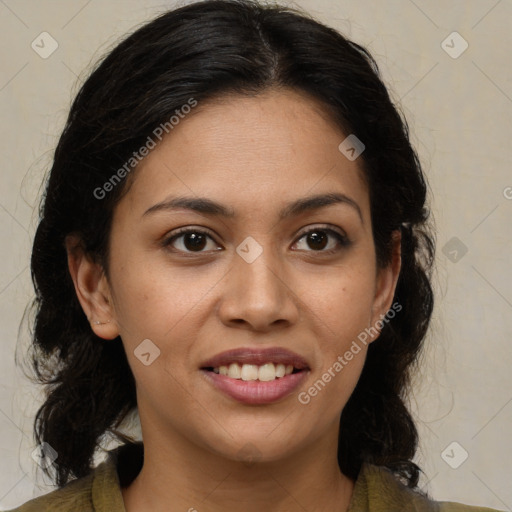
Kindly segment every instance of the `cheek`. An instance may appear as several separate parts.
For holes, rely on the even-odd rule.
[[[119,321],[121,333],[126,338],[141,337],[151,337],[160,338],[171,331],[182,319],[192,312],[194,308],[201,300],[205,293],[211,286],[212,279],[205,274],[189,269],[172,269],[167,266],[133,257],[129,259],[121,259],[116,271],[112,271],[112,280],[114,284],[114,299],[116,316]]]
[[[193,360],[194,341],[200,338],[205,319],[208,313],[209,294],[223,275],[205,267],[201,270],[192,267],[172,268],[166,262],[145,259],[134,254],[129,257],[118,257],[116,267],[112,266],[112,278],[116,319],[131,368],[141,388],[148,386],[160,389],[164,386],[172,389],[177,384],[170,376],[179,375],[184,377]],[[150,366],[145,366],[137,356],[141,351],[139,348],[144,340],[151,340],[148,351],[159,355]],[[170,381],[166,384],[162,381],[168,373]],[[157,375],[161,376],[153,382]]]
[[[193,287],[189,284],[179,270],[166,271],[160,267],[131,259],[124,260],[112,277],[116,284],[114,300],[116,316],[128,361],[137,383],[138,394],[158,408],[159,395],[164,389],[167,399],[179,404],[183,397],[183,390],[176,378],[183,379],[191,356],[190,352],[199,327],[199,322],[194,321],[201,309],[201,299],[209,288],[207,280],[195,278]]]
[[[300,390],[298,401],[305,409],[310,417],[318,418],[317,425],[327,422],[339,420],[339,416],[350,397],[358,381],[364,365],[367,351],[367,347],[362,345],[357,350],[357,354],[352,353],[350,349],[342,352],[329,360],[323,368],[315,373],[315,378],[310,381],[307,386]],[[350,361],[345,355],[350,352]]]
[[[375,293],[375,281],[373,267],[369,265],[344,265],[336,268],[320,278],[318,275],[303,278],[303,284],[302,291],[300,296],[326,331],[331,333],[339,349],[343,348],[340,343],[357,335],[360,331],[369,326]]]
[[[314,323],[315,336],[320,347],[316,370],[317,378],[315,389],[305,390],[312,399],[317,392],[319,397],[318,403],[322,402],[322,407],[332,408],[333,414],[343,407],[357,383],[365,361],[368,337],[364,330],[370,326],[374,294],[375,281],[373,277],[373,267],[369,265],[353,265],[340,267],[334,272],[322,279],[315,278],[316,286],[305,286],[302,293]],[[308,294],[305,289],[311,290]]]

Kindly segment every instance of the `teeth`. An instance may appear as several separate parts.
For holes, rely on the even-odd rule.
[[[235,363],[229,364],[228,375],[231,378],[240,379],[241,377],[241,369],[239,365]]]
[[[272,363],[267,363],[261,366],[250,364],[244,364],[240,366],[238,363],[232,363],[228,366],[222,366],[212,369],[215,373],[228,376],[235,379],[240,379],[246,381],[252,381],[257,380],[265,382],[274,380],[277,378],[281,378],[292,373],[293,371],[293,365],[276,364]]]
[[[275,380],[276,376],[276,369],[274,364],[272,363],[268,363],[259,367],[258,374],[258,379],[261,381],[270,381]]]

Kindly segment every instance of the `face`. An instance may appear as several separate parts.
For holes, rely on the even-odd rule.
[[[140,164],[129,189],[115,209],[110,243],[109,278],[84,257],[70,257],[70,267],[81,302],[90,319],[103,322],[91,327],[106,340],[121,336],[137,385],[137,395],[143,435],[179,439],[224,457],[238,459],[246,446],[255,446],[260,459],[280,459],[323,438],[337,439],[339,416],[361,373],[367,348],[362,342],[350,361],[344,356],[365,329],[373,325],[390,308],[399,269],[399,255],[387,269],[377,268],[370,215],[369,194],[358,159],[349,161],[337,148],[347,134],[343,134],[312,99],[292,91],[268,91],[255,97],[232,96],[196,107]],[[206,362],[218,354],[235,349],[270,349],[290,350],[306,363],[306,368],[270,382],[244,382],[245,388],[223,384],[232,378],[204,369]],[[171,204],[177,197],[195,199],[195,204]],[[206,209],[198,197],[222,206]],[[262,385],[258,397],[246,389]],[[313,196],[327,196],[323,201],[306,201]],[[325,385],[308,392],[320,379]]]

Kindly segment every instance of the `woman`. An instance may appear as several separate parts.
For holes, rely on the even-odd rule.
[[[113,50],[85,82],[73,104],[55,154],[33,247],[32,268],[38,306],[34,332],[34,363],[42,382],[49,385],[49,396],[36,416],[35,431],[48,471],[60,488],[15,510],[135,512],[180,510],[307,511],[490,510],[433,501],[417,489],[420,470],[413,462],[418,434],[403,399],[430,320],[434,300],[429,279],[435,245],[428,223],[425,180],[405,124],[391,102],[368,51],[304,15],[283,7],[263,7],[251,2],[218,0],[192,4],[164,14],[135,32]],[[140,417],[143,445],[117,431],[124,418],[136,408]],[[110,432],[123,443],[95,469],[91,463]]]

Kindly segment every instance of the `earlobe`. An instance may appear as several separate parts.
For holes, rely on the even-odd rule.
[[[397,230],[392,233],[392,253],[391,260],[388,266],[384,268],[380,268],[378,271],[374,301],[372,312],[371,326],[379,333],[373,337],[372,342],[379,337],[383,324],[383,319],[391,307],[397,284],[401,268],[401,232]]]
[[[66,246],[69,271],[74,284],[76,294],[84,312],[91,324],[91,328],[96,335],[104,339],[114,339],[120,334],[115,318],[109,285],[102,266],[85,253],[79,237],[70,234],[66,239]]]

